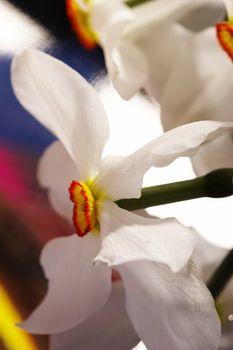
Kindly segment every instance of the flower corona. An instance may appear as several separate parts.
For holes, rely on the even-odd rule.
[[[88,185],[81,181],[80,182],[76,181],[72,181],[72,182],[69,188],[70,198],[74,204],[73,213],[73,223],[76,229],[78,236],[82,237],[95,228],[96,218],[96,212],[95,199]]]
[[[77,0],[66,0],[66,9],[67,15],[70,21],[72,28],[76,34],[78,39],[83,46],[87,49],[91,49],[95,48],[98,41],[96,32],[93,29],[90,22],[90,18],[91,0],[85,0],[82,7]]]
[[[233,26],[232,22],[228,21],[230,22],[221,22],[216,24],[216,28],[217,36],[219,42],[223,49],[228,55],[231,59],[232,61],[233,59]]]

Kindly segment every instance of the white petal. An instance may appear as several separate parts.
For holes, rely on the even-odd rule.
[[[173,53],[177,58],[165,87],[164,87],[159,100],[162,106],[162,114],[161,116],[164,129],[167,130],[175,127],[181,124],[203,119],[227,121],[232,121],[232,115],[231,111],[233,107],[231,93],[233,86],[233,69],[231,61],[224,51],[221,48],[216,38],[215,28],[211,28],[196,35],[190,35],[188,40],[184,43],[183,51],[180,50],[180,45],[176,45],[176,49]],[[177,42],[183,42],[183,38],[177,30],[174,34]],[[163,39],[166,40],[166,32]],[[156,77],[153,75],[155,82]]]
[[[128,318],[125,308],[125,295],[123,286],[121,282],[113,283],[112,292],[108,301],[100,311],[92,316],[83,324],[68,331],[51,336],[50,350],[103,350],[107,349],[116,350],[128,350],[137,343],[138,338]]]
[[[216,3],[211,0],[201,1],[177,0],[179,1],[162,0],[164,1],[152,1],[137,7],[133,8],[134,16],[134,21],[131,21],[125,29],[122,36],[121,40],[130,43],[129,49],[133,44],[144,53],[147,63],[148,78],[143,88],[161,104],[162,95],[165,84],[169,89],[170,83],[170,79],[167,81],[172,69],[177,70],[177,62],[184,61],[185,65],[193,65],[193,60],[195,63],[195,56],[193,57],[192,47],[194,35],[186,28],[178,24],[177,22],[186,18],[190,19],[195,13],[202,12],[206,7],[212,15],[212,12],[216,13],[216,7],[220,7],[222,16],[223,3]],[[179,64],[179,79],[175,79],[175,86],[173,86],[173,95],[179,94],[180,86],[188,80],[190,86],[192,86],[193,82],[189,74],[185,75],[182,69],[182,64]],[[216,46],[218,45],[215,34],[211,39],[215,42]],[[189,73],[192,74],[192,70],[189,66]],[[212,56],[209,54],[209,61]],[[212,68],[215,65],[211,62]],[[185,88],[183,92],[186,96]],[[180,118],[184,115],[179,115]]]
[[[101,44],[104,50],[107,68],[115,87],[123,98],[128,99],[134,95],[136,91],[145,86],[150,78],[150,73],[147,58],[147,51],[144,52],[142,43],[152,33],[160,32],[161,28],[166,31],[167,24],[180,18],[190,11],[196,8],[202,7],[202,3],[208,3],[211,1],[205,1],[199,2],[183,0],[174,1],[166,0],[161,1],[152,1],[129,10],[125,5],[118,1],[104,2],[98,6],[94,6],[92,16],[92,25],[98,33],[100,37]],[[157,41],[154,37],[153,40],[147,40],[156,50]],[[173,56],[170,61],[175,57]]]
[[[214,272],[216,269],[220,264],[229,251],[229,250],[214,245],[206,240],[200,235],[197,232],[197,243],[195,247],[194,252],[192,256],[192,260],[194,261],[196,268],[197,275],[204,281],[207,282],[210,277]]]
[[[165,23],[154,30],[152,29],[140,42],[141,49],[146,53],[149,73],[149,79],[144,87],[147,93],[154,98],[157,102],[161,103],[164,96],[164,89],[167,88],[168,82],[179,61],[180,56],[186,55],[186,46],[193,34],[181,25],[168,25]],[[176,90],[172,92],[176,95],[177,91]],[[176,82],[178,87],[178,82]]]
[[[224,21],[226,14],[225,6],[224,5],[222,1],[213,1],[211,2],[203,3],[200,7],[195,9],[190,13],[187,14],[184,19],[182,19],[180,23],[193,31],[200,31],[210,26],[215,26],[216,22]]]
[[[154,141],[145,146],[145,149],[142,148],[142,153],[152,148],[152,152],[155,166],[164,166],[169,164],[173,161],[178,157],[185,156],[191,156],[195,154],[198,150],[200,145],[207,141],[211,140],[224,133],[229,132],[233,130],[233,123],[226,123],[210,121],[200,121],[181,126],[170,131],[164,134]]]
[[[142,217],[122,209],[110,202],[106,202],[102,210],[102,214],[100,219],[101,231],[104,236],[101,249],[95,260],[99,260],[108,264],[108,266],[116,266],[131,261],[146,260],[153,261],[165,264],[176,272],[183,268],[192,254],[196,240],[191,229],[182,225],[176,220],[172,218],[162,220]]]
[[[114,63],[117,68],[117,72],[113,77],[112,73],[112,81],[115,88],[120,94],[122,98],[126,99],[130,99],[137,91],[141,89],[145,86],[148,79],[149,73],[147,65],[146,58],[142,50],[141,50],[134,45],[129,42],[122,40],[116,46],[113,50],[112,55],[112,59]]]
[[[49,280],[48,293],[42,302],[38,307],[22,325],[23,328],[32,333],[47,334],[61,332],[73,327],[83,322],[92,314],[98,311],[106,302],[109,296],[111,288],[111,270],[103,264],[94,265],[93,260],[100,248],[100,239],[91,233],[80,239],[76,234],[69,237],[55,239],[49,242],[45,247],[42,253],[41,259],[41,263],[45,271],[46,276]]]
[[[204,4],[209,4],[213,1],[211,0],[194,1],[190,0],[177,0],[173,1],[167,0],[161,1],[153,1],[143,4],[143,6],[138,6],[133,9],[135,17],[135,19],[125,30],[123,34],[129,38],[136,38],[143,37],[151,30],[153,25],[153,30],[157,29],[157,27],[164,23],[169,24],[179,20],[186,16],[190,12],[191,12],[197,8],[203,7]]]
[[[233,15],[233,0],[223,0],[223,1],[225,4],[227,11],[229,17],[232,17]]]
[[[16,96],[25,108],[40,122],[60,139],[68,152],[78,166],[80,173],[83,178],[94,176],[97,170],[104,146],[108,137],[108,125],[104,110],[95,91],[77,72],[58,60],[53,58],[46,54],[32,49],[28,49],[15,56],[12,67],[12,82]]]
[[[123,98],[128,99],[139,89],[143,87],[147,79],[147,67],[144,55],[136,46],[127,41],[119,40],[123,31],[133,19],[133,13],[126,5],[119,1],[112,1],[110,2],[103,2],[98,5],[93,7],[91,18],[92,25],[98,33],[100,38],[101,44],[104,50],[106,65],[116,90],[120,93]]]
[[[193,166],[196,173],[199,176],[203,175],[213,170],[220,168],[233,168],[233,133],[225,133],[215,139],[202,145],[195,156],[192,159]]]
[[[183,156],[191,156],[195,154],[201,144],[208,140],[218,136],[220,134],[233,129],[233,123],[224,123],[209,121],[201,121],[181,126],[166,133],[144,146],[134,153],[127,157],[112,158],[112,162],[109,161],[105,163],[96,179],[96,187],[103,188],[107,195],[114,200],[125,198],[139,198],[141,195],[141,189],[144,175],[151,166],[156,166],[160,167],[168,165],[177,158]]]
[[[148,262],[133,262],[117,267],[122,276],[126,292],[126,305],[128,313],[135,328],[140,338],[148,349],[153,350],[161,349],[164,350],[179,350],[183,349],[196,350],[217,350],[220,339],[220,323],[214,306],[214,302],[206,286],[189,271],[182,272],[176,275],[171,272],[167,267],[161,265]]]
[[[73,161],[65,149],[61,142],[57,141],[49,146],[41,157],[39,162],[38,171],[38,177],[40,185],[48,190],[49,198],[54,209],[61,215],[70,221],[72,220],[72,215],[73,205],[69,197],[69,193],[68,189],[72,181],[80,178],[79,172]]]

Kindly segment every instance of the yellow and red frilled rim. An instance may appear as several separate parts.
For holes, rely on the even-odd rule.
[[[97,218],[95,199],[88,185],[81,181],[72,181],[72,182],[69,188],[70,198],[74,204],[73,211],[73,223],[76,229],[76,233],[81,237],[85,236],[86,234],[95,229]]]
[[[91,49],[95,48],[98,42],[98,36],[97,34],[92,27],[90,21],[90,13],[92,6],[92,1],[90,0],[86,0],[84,1],[87,6],[87,10],[82,8],[78,3],[76,0],[66,0],[66,11],[72,27],[77,37],[80,42],[85,48],[90,50]]]
[[[216,24],[216,27],[217,37],[220,44],[223,49],[228,55],[231,59],[232,61],[233,59],[233,19],[231,18],[226,22],[221,22]]]

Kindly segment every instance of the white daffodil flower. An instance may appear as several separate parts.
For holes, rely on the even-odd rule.
[[[233,121],[233,100],[231,96],[233,85],[233,68],[232,61],[220,45],[217,38],[215,23],[223,20],[226,11],[230,19],[233,12],[233,0],[228,0],[155,0],[130,9],[118,1],[104,1],[92,7],[90,14],[92,25],[99,36],[99,41],[104,51],[107,68],[115,87],[123,98],[128,99],[142,88],[161,105],[161,119],[165,131],[183,124],[199,120],[210,120]],[[232,134],[227,133],[219,139],[205,145],[193,160],[194,168],[197,174],[200,175],[217,168],[233,166],[233,147]],[[233,43],[233,38],[229,39]],[[233,45],[229,44],[230,49]]]
[[[174,219],[155,219],[141,217],[118,207],[114,202],[122,198],[140,198],[143,176],[150,166],[165,166],[180,156],[188,156],[194,153],[202,143],[222,132],[230,126],[226,123],[212,122],[198,122],[180,127],[169,132],[152,141],[127,157],[109,156],[102,160],[102,152],[109,135],[108,122],[102,105],[94,89],[76,72],[61,62],[43,53],[28,49],[15,56],[12,67],[12,81],[15,94],[24,107],[40,122],[60,140],[53,143],[42,156],[39,167],[39,178],[41,183],[49,192],[49,197],[54,208],[71,222],[73,216],[76,233],[68,237],[54,239],[47,244],[42,252],[41,263],[49,282],[47,295],[39,306],[24,323],[23,327],[32,333],[54,333],[64,331],[84,322],[90,315],[98,311],[106,302],[110,294],[111,286],[111,267],[117,269],[121,275],[126,293],[127,311],[137,333],[149,349],[177,350],[183,348],[204,350],[217,349],[220,335],[219,322],[210,293],[204,285],[193,273],[188,263],[195,243],[195,237],[190,228],[186,228]]]

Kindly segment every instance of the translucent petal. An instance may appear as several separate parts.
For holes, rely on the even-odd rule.
[[[99,260],[108,264],[108,266],[117,266],[124,263],[132,261],[147,260],[165,264],[176,272],[183,268],[192,254],[196,239],[191,229],[182,225],[176,220],[172,218],[162,220],[142,217],[122,209],[110,202],[106,202],[101,210],[103,211],[100,219],[101,231],[103,238],[102,247],[98,255],[95,260]]]
[[[120,2],[111,0],[111,2],[103,2],[96,6],[94,6],[91,16],[92,25],[98,33],[101,44],[104,50],[106,65],[115,87],[120,93],[123,98],[128,99],[139,89],[142,87],[147,79],[147,67],[144,55],[136,46],[127,41],[122,40],[118,40],[124,30],[133,19],[133,13],[127,6]]]
[[[67,152],[61,142],[57,141],[49,146],[41,157],[39,162],[38,171],[38,177],[40,185],[48,190],[49,198],[54,209],[61,215],[71,222],[72,218],[73,205],[69,197],[68,189],[72,181],[80,178],[79,172],[72,159]]]
[[[114,200],[125,198],[139,198],[141,194],[141,189],[144,175],[151,166],[156,166],[160,167],[168,165],[177,158],[183,156],[191,156],[196,153],[200,145],[224,132],[232,130],[233,123],[224,123],[209,121],[202,121],[194,123],[188,124],[169,131],[141,148],[139,150],[127,157],[114,157],[104,164],[95,181],[96,188],[102,188],[107,195]]]
[[[202,145],[195,156],[192,159],[193,166],[196,173],[199,176],[203,175],[213,170],[220,168],[233,168],[233,134],[227,132],[212,140]]]
[[[129,350],[137,343],[138,338],[128,318],[125,307],[125,295],[123,286],[121,282],[113,283],[112,292],[108,301],[100,311],[89,317],[87,321],[80,325],[66,332],[64,332],[51,336],[50,350],[75,350],[79,349],[84,350],[103,350],[107,349],[116,350]]]
[[[161,349],[166,350],[178,350],[182,349],[197,350],[217,350],[219,345],[220,337],[220,322],[217,313],[215,309],[214,302],[207,288],[192,272],[188,270],[178,274],[173,274],[167,267],[154,263],[142,261],[143,262],[133,262],[119,266],[118,269],[122,277],[126,292],[126,305],[129,316],[140,338],[148,349],[153,350]]]
[[[31,49],[27,49],[15,56],[12,66],[12,82],[15,94],[24,107],[41,123],[59,138],[76,164],[83,178],[95,176],[102,155],[102,151],[108,137],[109,131],[104,109],[94,89],[75,71],[60,61],[51,57],[44,53]]]
[[[215,28],[211,28],[194,35],[189,35],[189,40],[184,43],[182,34],[177,30],[172,33],[176,38],[176,42],[180,41],[180,45],[176,45],[176,49],[172,52],[177,58],[174,65],[172,65],[172,70],[169,77],[166,81],[166,85],[160,93],[161,112],[162,123],[165,130],[170,129],[182,124],[199,120],[211,120],[232,121],[232,115],[231,111],[233,107],[231,93],[233,86],[233,69],[231,60],[221,48],[216,38]],[[181,43],[184,44],[182,51],[180,47]],[[153,85],[157,82],[154,74],[154,80]],[[148,92],[153,94],[153,88]],[[164,40],[166,40],[166,33],[164,33]],[[164,50],[163,55],[166,55]]]
[[[111,270],[107,268],[105,264],[93,264],[93,260],[99,251],[101,242],[99,238],[92,234],[88,234],[83,238],[79,238],[76,234],[69,237],[55,239],[49,242],[45,247],[42,253],[41,262],[49,282],[47,295],[37,308],[22,325],[23,328],[32,333],[47,334],[61,332],[71,328],[83,322],[92,314],[98,311],[106,302],[110,294],[111,286]]]

